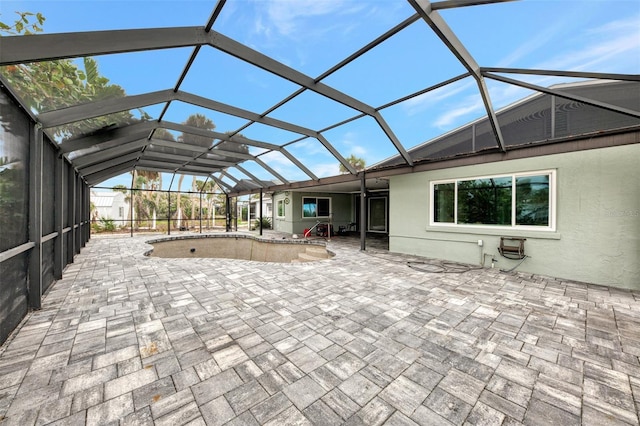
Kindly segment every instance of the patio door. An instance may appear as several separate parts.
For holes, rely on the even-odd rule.
[[[376,232],[387,233],[387,197],[372,197],[368,199],[368,232]]]

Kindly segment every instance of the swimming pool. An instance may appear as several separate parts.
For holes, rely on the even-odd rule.
[[[146,254],[152,257],[171,258],[223,258],[249,260],[265,262],[293,263],[315,261],[331,258],[333,254],[327,250],[324,242],[288,239],[269,239],[243,234],[206,234],[202,235],[182,235],[174,237],[168,237],[150,240],[146,242],[154,247]]]

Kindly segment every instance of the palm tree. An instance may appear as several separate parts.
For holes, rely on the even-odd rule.
[[[215,125],[212,120],[201,114],[193,114],[187,118],[187,120],[182,124],[194,127],[201,129],[210,130],[215,130]],[[214,139],[206,137],[183,132],[178,138],[179,142],[196,145],[211,144]],[[181,224],[181,219],[184,215],[181,203],[181,196],[179,195],[177,199],[177,207],[176,212],[178,229]],[[178,183],[178,191],[179,193],[185,176],[181,174]],[[191,216],[193,219],[194,210],[193,206],[191,209]]]
[[[365,169],[366,163],[363,158],[357,157],[352,153],[346,160],[357,172],[361,171]],[[339,164],[339,170],[341,174],[349,173],[349,171],[343,164]]]
[[[205,193],[206,206],[208,219],[210,218],[214,219],[213,225],[215,226],[215,203],[217,199],[215,192],[219,190],[218,186],[213,180],[209,180],[205,181],[197,180],[196,183],[196,189],[198,192]]]
[[[161,173],[155,171],[139,170],[137,172],[139,177],[145,178],[140,183],[139,188],[141,189],[145,188],[152,191],[137,192],[140,199],[140,203],[146,205],[151,211],[151,217],[146,217],[153,219],[151,228],[155,230],[155,219],[157,216],[157,209],[160,203],[159,197],[160,193],[158,190],[161,186]],[[137,218],[141,218],[139,214]]]

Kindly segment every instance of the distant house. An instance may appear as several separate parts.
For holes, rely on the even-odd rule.
[[[94,207],[91,218],[92,222],[101,218],[108,219],[112,219],[116,221],[123,221],[128,220],[130,208],[129,207],[129,202],[125,200],[125,194],[120,192],[104,191],[91,191],[91,202]]]

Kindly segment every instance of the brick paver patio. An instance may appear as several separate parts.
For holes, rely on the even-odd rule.
[[[308,263],[280,264],[221,259],[161,259],[144,257],[146,237],[93,238],[46,296],[42,310],[30,313],[21,327],[0,350],[0,413],[4,424],[29,425],[37,424],[280,425],[604,425],[638,425],[640,402],[640,291],[629,291],[490,269],[451,272],[444,267],[418,264],[410,268],[406,262],[426,260],[375,251],[362,252],[336,238],[327,245],[337,255],[329,260]]]

